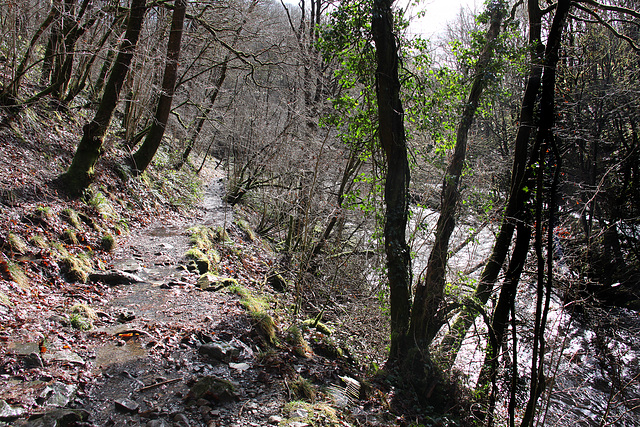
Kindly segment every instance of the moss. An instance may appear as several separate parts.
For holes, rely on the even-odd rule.
[[[257,238],[255,233],[251,227],[250,226],[249,222],[243,219],[237,219],[235,222],[238,227],[243,231],[248,239],[253,242]]]
[[[298,327],[294,325],[290,326],[286,333],[286,340],[289,344],[293,346],[295,353],[302,357],[309,357],[312,352],[309,346],[303,336],[302,333]]]
[[[185,257],[190,260],[194,261],[198,270],[200,274],[204,274],[208,272],[213,271],[212,264],[210,260],[207,255],[206,255],[200,250],[196,248],[191,248],[185,253]]]
[[[67,229],[62,233],[61,238],[65,243],[72,244],[78,244],[79,242],[76,234],[74,230],[70,229]]]
[[[61,266],[62,270],[66,275],[69,280],[85,283],[88,279],[90,273],[92,272],[93,268],[91,260],[87,254],[83,253],[77,255],[73,255],[71,254],[61,259]]]
[[[45,222],[50,223],[53,219],[53,214],[51,208],[47,206],[38,206],[35,211],[34,214],[35,217],[40,219]]]
[[[332,330],[325,324],[315,319],[308,319],[304,321],[303,320],[302,324],[307,327],[314,328],[319,332],[320,332],[325,335],[329,336],[332,334]]]
[[[344,425],[340,420],[335,409],[326,403],[318,403],[314,404],[300,400],[295,400],[286,404],[283,409],[283,412],[288,418],[279,423],[280,426],[285,426],[300,425],[300,423],[314,427],[323,426],[329,426],[336,427]]]
[[[110,252],[114,250],[116,246],[116,239],[110,234],[104,234],[101,239],[100,246],[103,251]]]
[[[293,395],[296,399],[309,401],[310,402],[314,402],[316,397],[316,389],[314,385],[308,380],[302,377],[303,376],[299,376],[288,385]]]
[[[72,306],[69,310],[70,317],[69,321],[72,327],[79,330],[88,330],[93,328],[93,322],[97,317],[95,312],[92,308],[85,304],[79,303]]]
[[[224,228],[220,227],[213,228],[201,225],[199,225],[188,229],[192,246],[204,252],[214,249],[215,244],[224,242],[229,240],[229,237]]]
[[[269,314],[262,312],[257,313],[251,313],[252,317],[256,321],[256,325],[259,331],[265,340],[267,344],[272,345],[276,344],[276,325],[274,319]]]
[[[77,213],[72,208],[66,208],[61,211],[60,216],[61,219],[68,224],[77,229],[81,229],[81,222],[80,218]]]
[[[255,296],[251,291],[244,287],[240,285],[234,285],[228,287],[229,291],[238,295],[241,297],[240,302],[243,307],[248,311],[252,313],[261,313],[269,308],[268,302],[263,298]]]
[[[31,236],[30,240],[29,240],[31,244],[41,249],[47,248],[47,244],[45,239],[42,235],[38,234],[34,234],[36,235]]]
[[[89,199],[88,204],[94,207],[98,212],[104,219],[109,219],[118,220],[119,216],[112,206],[108,199],[102,192],[98,191]]]

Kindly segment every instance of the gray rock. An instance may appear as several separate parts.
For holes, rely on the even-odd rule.
[[[78,387],[74,384],[65,384],[61,382],[55,382],[48,385],[42,390],[38,399],[38,403],[43,406],[54,407],[63,407],[67,405],[70,400],[74,397]]]
[[[290,415],[293,418],[306,418],[308,415],[308,411],[304,409],[300,408],[296,408],[298,409],[293,410]]]
[[[26,425],[28,427],[52,427],[76,425],[81,422],[86,422],[89,418],[90,414],[86,411],[77,409],[72,410],[68,409],[58,409],[56,410],[48,411],[44,413],[35,414],[30,417]]]
[[[218,341],[210,343],[204,344],[200,346],[198,350],[200,354],[206,355],[210,357],[219,361],[225,362],[229,362],[239,357],[242,349],[229,343]]]
[[[0,400],[0,420],[6,421],[11,420],[17,418],[21,416],[25,413],[25,409],[18,407],[13,407],[8,404],[3,400]]]
[[[116,409],[117,409],[122,412],[129,413],[137,413],[139,409],[139,404],[129,399],[125,398],[123,399],[118,399],[114,401]]]
[[[185,414],[181,413],[174,414],[173,421],[177,423],[182,423],[186,425],[189,425],[189,420]]]
[[[45,353],[42,358],[46,361],[57,361],[75,364],[84,365],[85,361],[77,354],[69,350],[63,350],[57,351],[50,353]]]
[[[147,422],[146,426],[149,427],[170,427],[170,424],[165,421],[162,419],[155,419]]]
[[[229,381],[211,376],[204,376],[193,385],[186,397],[186,401],[197,401],[200,399],[205,399],[209,401],[220,402],[227,402],[237,400],[237,397],[235,393],[235,386]]]
[[[278,425],[283,419],[282,417],[275,415],[273,415],[268,418],[268,423],[274,425]]]
[[[43,363],[41,358],[39,354],[34,352],[27,355],[23,358],[23,365],[25,369],[43,368]]]

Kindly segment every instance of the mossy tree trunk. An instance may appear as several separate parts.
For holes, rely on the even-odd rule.
[[[175,3],[167,50],[167,60],[162,85],[162,90],[156,111],[153,123],[142,145],[133,156],[133,163],[135,174],[141,174],[147,168],[158,149],[165,131],[166,126],[171,108],[177,77],[178,64],[187,0],[175,0]]]
[[[396,39],[393,29],[393,16],[391,8],[393,0],[374,0],[372,15],[372,31],[376,49],[377,68],[376,73],[376,87],[378,110],[378,130],[380,142],[385,154],[387,166],[384,197],[386,206],[384,236],[390,294],[391,336],[390,363],[402,362],[405,352],[406,335],[409,326],[411,273],[410,268],[410,254],[405,234],[408,216],[408,190],[410,174],[407,156],[407,148],[403,117],[403,109],[400,97],[400,83],[398,73],[399,60]]]
[[[70,193],[76,195],[80,194],[89,184],[94,175],[95,164],[102,152],[103,140],[118,102],[121,89],[129,68],[140,34],[146,10],[146,0],[132,0],[125,37],[121,45],[98,109],[92,121],[83,126],[83,135],[69,169],[60,178]]]

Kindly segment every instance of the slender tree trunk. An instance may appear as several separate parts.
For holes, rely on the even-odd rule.
[[[442,341],[440,349],[443,364],[446,370],[452,366],[463,339],[477,315],[476,307],[486,304],[506,258],[511,242],[517,220],[522,214],[525,204],[529,197],[529,193],[522,190],[524,183],[527,179],[526,172],[531,164],[530,157],[528,153],[532,133],[535,127],[534,116],[536,101],[540,88],[542,72],[542,60],[544,53],[544,46],[541,41],[541,13],[537,0],[529,0],[528,4],[530,28],[529,42],[532,64],[527,81],[519,116],[519,127],[516,135],[510,189],[507,205],[503,213],[500,229],[487,264],[483,270],[477,287],[472,298],[474,304],[466,305],[460,315]]]
[[[542,240],[543,178],[547,149],[555,145],[553,141],[553,128],[555,121],[555,95],[556,69],[559,58],[559,50],[561,45],[562,37],[570,7],[570,0],[558,0],[556,11],[548,39],[545,54],[545,69],[542,82],[542,92],[540,114],[540,129],[538,135],[542,147],[539,159],[538,170],[539,175],[537,189],[538,193],[537,210],[540,211],[536,225],[536,242],[538,262],[538,293],[536,307],[534,345],[532,361],[531,384],[530,394],[521,426],[532,426],[536,403],[542,391],[544,376],[542,369],[544,360],[544,336],[548,303],[545,306],[545,311],[542,310],[542,301],[544,287],[549,293],[552,277],[553,223],[553,201],[549,202],[550,213],[548,226],[549,234],[548,239],[549,249],[547,254],[549,265],[549,282],[545,287],[545,264],[542,255]],[[555,187],[558,178],[557,171],[553,181]],[[553,190],[550,197],[555,197]],[[559,155],[556,149],[555,156]]]
[[[40,83],[43,86],[49,86],[54,63],[56,60],[58,48],[62,37],[61,33],[62,31],[62,23],[60,19],[62,15],[62,0],[54,0],[52,4],[52,10],[54,13],[54,19],[49,38],[45,52],[44,59],[41,72]]]
[[[176,164],[175,169],[179,171],[187,161],[189,156],[195,145],[206,120],[214,106],[222,86],[227,76],[228,64],[231,58],[231,52],[227,52],[223,61],[218,78],[211,94],[209,104],[203,113],[199,118],[193,132],[188,140],[180,161]],[[253,0],[249,6],[240,25],[236,30],[234,36],[231,46],[235,46],[236,45],[249,16],[258,4],[258,0]]]
[[[153,124],[143,143],[139,149],[133,156],[133,162],[135,173],[140,174],[147,168],[156,152],[162,140],[170,112],[177,77],[178,63],[180,52],[180,48],[183,31],[184,18],[186,13],[186,4],[187,0],[175,0],[172,22],[167,51],[167,60],[162,85],[162,92],[158,104]]]
[[[475,70],[475,76],[458,126],[454,153],[445,174],[441,199],[441,212],[436,228],[435,242],[428,261],[425,277],[417,285],[412,311],[409,335],[423,348],[427,348],[430,343],[442,325],[442,316],[439,312],[443,300],[450,238],[455,226],[455,217],[459,193],[458,188],[464,165],[467,148],[468,133],[473,121],[483,91],[486,86],[490,63],[505,13],[505,5],[499,0],[495,0],[488,4],[490,16],[490,26],[487,34],[486,43],[479,57]]]
[[[44,32],[54,21],[59,14],[57,2],[54,2],[49,13],[36,32],[33,36],[21,62],[18,67],[15,74],[14,79],[2,95],[3,102],[9,101],[13,103],[17,97],[22,78],[23,78],[36,43]]]
[[[108,81],[100,104],[93,120],[83,127],[83,136],[69,168],[60,178],[70,192],[77,195],[87,187],[93,177],[95,164],[102,152],[103,139],[111,120],[114,111],[117,105],[121,88],[129,68],[140,34],[146,10],[146,0],[132,0],[129,18],[126,33]]]
[[[387,166],[385,186],[385,200],[386,208],[384,234],[390,295],[391,335],[391,346],[389,360],[391,364],[401,361],[404,356],[404,350],[409,323],[411,274],[410,265],[410,255],[405,234],[408,216],[408,189],[410,178],[406,140],[403,119],[403,109],[400,97],[400,83],[398,75],[398,48],[393,30],[392,0],[373,0],[372,29],[376,50],[377,65],[376,76],[376,87],[378,110],[378,127],[380,142],[385,154]]]

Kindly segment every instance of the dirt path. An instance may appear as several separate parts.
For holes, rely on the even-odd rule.
[[[84,395],[74,401],[74,406],[87,410],[91,415],[91,422],[97,425],[259,426],[279,422],[278,414],[284,402],[285,390],[272,381],[273,372],[267,372],[256,357],[258,349],[250,340],[251,325],[236,296],[226,293],[201,291],[194,285],[198,275],[185,270],[184,254],[189,246],[188,228],[195,225],[226,226],[232,233],[230,209],[223,205],[220,198],[222,183],[217,180],[208,190],[195,217],[166,223],[152,224],[129,238],[116,252],[113,267],[139,276],[144,282],[114,287],[115,295],[101,310],[107,315],[106,325],[95,330],[93,334],[112,337],[95,349],[94,368],[97,380]],[[221,380],[220,387],[232,386],[216,395],[206,392],[199,396],[189,390],[202,378]],[[219,348],[229,351],[227,355],[214,353]]]

